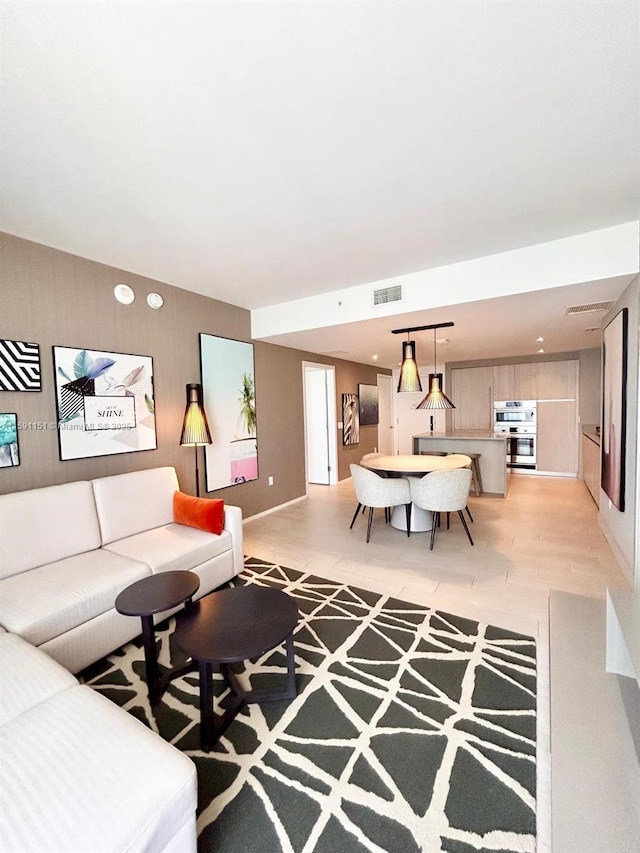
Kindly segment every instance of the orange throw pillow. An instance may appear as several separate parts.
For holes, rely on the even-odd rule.
[[[219,535],[224,527],[224,500],[218,499],[198,498],[176,490],[173,501],[173,510],[174,522]]]

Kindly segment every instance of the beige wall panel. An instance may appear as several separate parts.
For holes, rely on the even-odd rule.
[[[88,479],[164,465],[175,466],[183,490],[194,493],[194,450],[178,446],[185,404],[185,384],[200,381],[199,332],[250,341],[250,312],[173,286],[0,233],[0,260],[2,271],[2,311],[0,315],[0,338],[38,342],[41,348],[42,392],[0,392],[0,412],[16,412],[20,423],[45,424],[46,429],[21,429],[19,435],[21,465],[0,470],[0,494],[82,479]],[[52,359],[52,345],[80,347],[153,356],[158,449],[91,459],[60,461],[56,430],[47,427],[56,420]],[[302,360],[321,361],[335,365],[338,403],[342,392],[357,393],[357,383],[376,384],[380,368],[320,357],[315,354],[255,342],[256,394],[259,437],[259,480],[210,493],[242,507],[245,518],[306,494],[302,394]],[[377,426],[361,428],[361,443],[354,448],[344,448],[338,435],[339,477],[349,476],[348,462],[373,449],[377,442]],[[112,294],[117,283],[130,284],[137,297],[131,306],[120,305]],[[166,301],[162,309],[153,311],[145,302],[148,292],[159,292]],[[274,486],[268,487],[268,475],[274,476]]]

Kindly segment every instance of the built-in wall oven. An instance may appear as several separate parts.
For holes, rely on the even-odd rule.
[[[536,469],[536,434],[537,430],[536,417],[536,401],[502,401],[494,403],[494,435],[499,436],[504,436],[506,440],[506,456],[507,464],[510,468],[531,469]]]

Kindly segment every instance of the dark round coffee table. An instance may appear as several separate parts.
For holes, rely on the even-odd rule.
[[[251,585],[226,589],[212,593],[195,603],[179,621],[174,635],[177,644],[184,653],[198,662],[200,685],[201,746],[204,751],[209,751],[245,704],[290,699],[296,696],[293,632],[299,619],[295,600],[280,590]],[[287,674],[284,689],[275,692],[268,690],[244,690],[228,664],[256,658],[284,642],[286,646]],[[218,666],[230,688],[230,694],[223,700],[224,714],[214,713],[213,669]]]
[[[153,616],[185,603],[187,607],[192,606],[192,597],[197,591],[200,585],[200,578],[192,571],[169,571],[146,577],[125,588],[116,598],[115,607],[120,614],[141,617],[145,659],[145,669],[150,703],[154,705],[158,703],[169,681],[192,668],[191,664],[181,668],[170,670],[163,676],[159,673]]]

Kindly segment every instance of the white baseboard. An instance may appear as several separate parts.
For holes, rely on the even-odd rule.
[[[308,498],[308,495],[304,495],[295,499],[273,507],[269,509],[246,518],[243,518],[243,524],[255,520],[272,513],[305,500]]]

